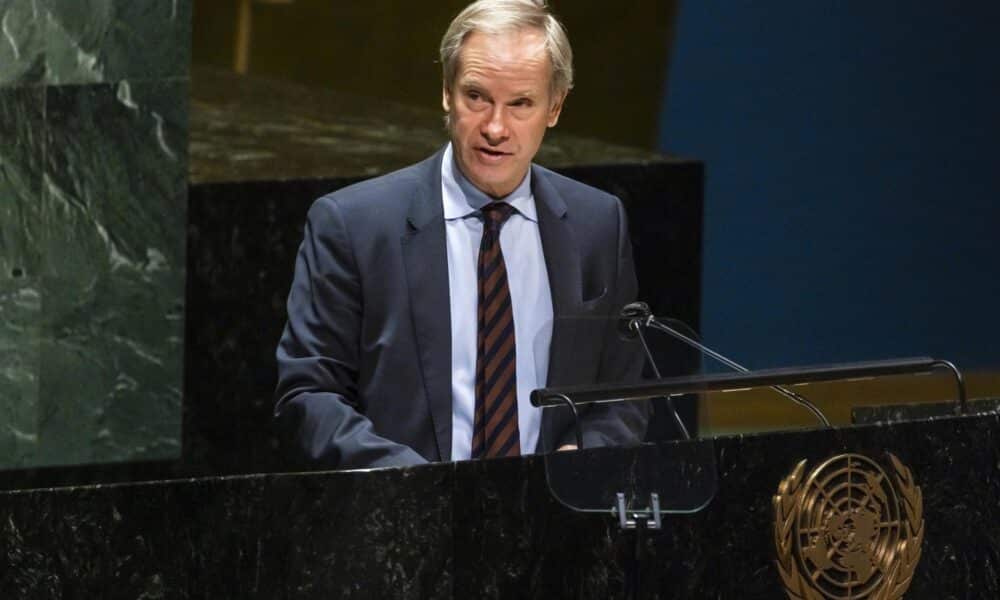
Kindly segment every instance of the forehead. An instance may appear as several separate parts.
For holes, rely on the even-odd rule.
[[[547,85],[551,74],[550,58],[546,49],[544,35],[539,31],[530,29],[494,34],[474,32],[467,37],[461,48],[457,74],[459,81],[501,76],[505,78]]]

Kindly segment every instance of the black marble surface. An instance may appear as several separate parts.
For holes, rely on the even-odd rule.
[[[555,501],[547,490],[543,456],[376,471],[271,475],[1,493],[0,498],[0,564],[0,598],[177,598],[200,597],[251,598],[620,598],[635,538],[620,532],[610,516],[578,514]],[[718,488],[715,497],[701,513],[665,517],[663,532],[648,534],[641,543],[644,559],[640,566],[641,598],[784,598],[774,563],[771,499],[779,483],[802,458],[813,464],[836,453],[855,452],[878,458],[890,450],[908,465],[923,492],[926,527],[923,553],[907,598],[997,598],[1000,592],[1000,415],[723,438],[714,441]],[[595,450],[579,453],[580,460],[607,468],[641,459],[648,446],[627,451]],[[654,450],[668,455],[675,442]]]
[[[944,403],[928,403],[870,406],[860,406],[852,409],[852,422],[860,424],[885,423],[921,419],[928,419],[946,417],[956,414],[956,405],[953,401]],[[994,412],[1000,412],[1000,398],[982,398],[968,401],[968,414],[978,414]]]
[[[448,586],[450,515],[449,473],[438,469],[409,472],[326,477],[272,476],[32,491],[1,496],[0,553],[0,595],[5,598],[236,598],[387,597],[431,597],[433,590]]]

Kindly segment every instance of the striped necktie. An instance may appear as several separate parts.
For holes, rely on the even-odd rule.
[[[520,455],[517,403],[515,336],[512,306],[506,268],[499,241],[500,229],[513,211],[513,206],[504,202],[492,202],[482,208],[484,227],[478,262],[478,324],[474,423],[471,456],[475,458],[484,458]]]

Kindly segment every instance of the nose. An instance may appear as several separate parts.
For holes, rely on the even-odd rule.
[[[509,134],[504,107],[496,103],[485,117],[481,129],[481,133],[488,143],[492,145],[497,145],[503,142],[508,138]]]

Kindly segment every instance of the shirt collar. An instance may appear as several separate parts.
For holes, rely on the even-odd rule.
[[[441,167],[444,217],[447,220],[460,219],[476,213],[484,206],[494,200],[473,185],[463,174],[454,159],[451,142],[445,149]],[[510,194],[500,200],[510,203],[518,213],[533,222],[537,222],[537,213],[531,189],[531,168],[517,188]]]

